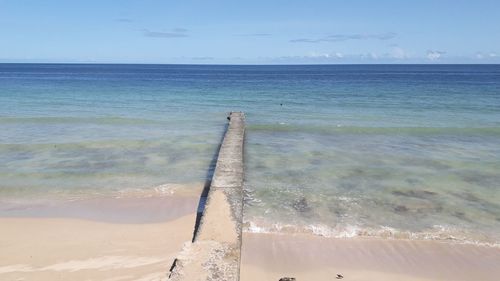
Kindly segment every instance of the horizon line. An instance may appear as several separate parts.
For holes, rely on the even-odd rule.
[[[433,62],[425,63],[427,62],[413,63],[282,63],[284,64],[278,63],[269,64],[251,63],[236,64],[226,63],[157,63],[140,63],[118,62],[1,62],[0,60],[0,65],[9,64],[34,64],[57,65],[181,65],[204,66],[321,66],[364,65],[500,65],[500,63],[495,62],[493,63],[483,62],[485,63],[439,63]]]

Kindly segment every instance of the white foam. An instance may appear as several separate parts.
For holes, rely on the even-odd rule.
[[[333,227],[323,224],[311,224],[303,226],[279,223],[267,224],[263,220],[259,219],[258,221],[247,221],[244,231],[251,233],[271,233],[275,234],[298,233],[303,233],[332,238],[376,237],[383,239],[414,240],[424,240],[443,241],[461,244],[472,244],[476,245],[500,248],[500,243],[492,241],[483,241],[471,239],[465,235],[459,235],[460,230],[450,226],[436,225],[431,229],[420,232],[414,232],[403,230],[399,230],[395,228],[387,226],[381,226],[377,228],[363,228],[357,225],[348,225]]]
[[[161,184],[163,185],[159,185],[155,187],[154,186],[154,190],[158,193],[162,194],[166,194],[171,195],[175,193],[175,187],[169,184]]]
[[[254,233],[270,233],[270,232],[267,228],[258,226],[255,223],[251,222],[250,222],[248,227],[244,230],[247,232]]]

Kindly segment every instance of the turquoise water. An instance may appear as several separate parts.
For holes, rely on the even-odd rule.
[[[3,200],[30,200],[36,198],[68,198],[107,195],[136,190],[150,190],[165,184],[204,182],[210,175],[209,167],[224,129],[226,112],[239,109],[247,114],[245,227],[247,231],[272,232],[300,231],[338,237],[369,236],[418,239],[439,239],[463,242],[500,243],[500,72],[500,65],[418,65],[286,66],[91,65],[0,64],[0,195]]]

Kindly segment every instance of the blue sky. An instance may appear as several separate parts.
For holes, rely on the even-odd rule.
[[[0,0],[0,62],[91,62],[114,63],[217,63],[240,64],[351,63],[500,63],[500,1],[496,0],[397,0],[379,0],[281,1],[263,0],[241,1],[214,1],[92,0],[31,0]]]

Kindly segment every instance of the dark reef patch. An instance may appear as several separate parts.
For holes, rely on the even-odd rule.
[[[399,213],[404,213],[409,211],[408,207],[407,207],[403,205],[399,205],[395,207],[394,210],[395,211]]]
[[[301,198],[294,201],[292,205],[293,208],[297,211],[301,213],[307,213],[311,211],[311,207],[310,207],[306,198],[305,197],[301,197]]]
[[[424,190],[408,190],[410,191],[394,190],[396,191],[392,191],[392,194],[397,196],[401,196],[414,198],[423,199],[427,199],[436,195],[437,195],[437,193],[432,191]]]

